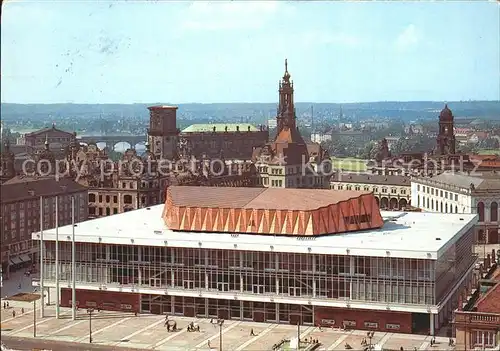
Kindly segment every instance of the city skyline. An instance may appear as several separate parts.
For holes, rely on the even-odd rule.
[[[496,3],[446,3],[416,2],[412,3],[284,2],[96,2],[34,2],[16,1],[3,5],[2,28],[2,103],[142,103],[154,101],[171,101],[177,103],[274,102],[278,81],[284,70],[284,59],[288,58],[290,74],[296,83],[296,101],[341,103],[378,101],[431,101],[500,100],[499,39],[500,14]]]

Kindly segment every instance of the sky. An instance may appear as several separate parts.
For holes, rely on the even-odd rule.
[[[276,102],[278,97],[278,83],[284,71],[284,59],[288,58],[288,67],[294,81],[296,101],[338,103],[380,101],[421,101],[500,100],[500,3],[492,1],[380,2],[354,2],[222,1],[212,2],[194,1],[53,1],[49,0],[37,1],[10,0],[3,2],[1,24],[1,101],[17,103],[152,103]]]

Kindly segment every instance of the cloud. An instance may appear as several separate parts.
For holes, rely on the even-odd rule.
[[[327,45],[329,44],[334,45],[338,45],[352,47],[358,47],[361,43],[361,39],[353,35],[341,32],[338,33],[319,30],[312,30],[304,33],[300,36],[300,40],[302,44],[306,46]]]
[[[417,46],[421,40],[421,34],[416,25],[410,24],[400,33],[395,42],[395,46],[397,50],[401,51],[405,51]]]
[[[240,29],[257,29],[262,28],[265,24],[279,13],[288,16],[294,14],[294,8],[288,4],[277,1],[248,1],[214,2],[196,1],[191,4],[184,15],[184,19],[181,24],[182,29],[195,30],[217,30]]]

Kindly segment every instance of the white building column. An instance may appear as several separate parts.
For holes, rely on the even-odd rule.
[[[242,294],[244,291],[244,282],[243,275],[244,274],[240,273],[240,291]],[[240,272],[243,267],[243,254],[240,250],[239,255],[239,260]]]
[[[433,336],[435,335],[434,318],[435,320],[434,316],[435,317],[433,313],[430,313],[430,335]]]
[[[171,275],[171,285],[174,286],[175,286],[175,274],[173,269],[172,268],[170,273]],[[174,267],[175,259],[175,252],[176,251],[172,250],[171,259],[171,266]],[[172,309],[174,304],[172,301]]]
[[[315,276],[316,272],[316,264],[315,255],[313,254],[311,255],[312,259],[312,265],[313,277]],[[314,277],[312,284],[312,289],[313,297],[316,297],[317,295],[317,291],[316,280]]]
[[[280,265],[279,258],[279,254],[277,253],[275,253],[275,270],[276,274],[275,281],[275,286],[276,294],[279,295],[280,289],[278,274],[279,268],[279,263]]]

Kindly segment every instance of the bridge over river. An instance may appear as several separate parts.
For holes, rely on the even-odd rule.
[[[105,147],[111,148],[116,151],[123,151],[123,149],[134,148],[143,148],[147,137],[143,135],[104,135],[102,136],[81,136],[76,139],[81,143],[89,144],[91,141],[97,144],[101,149]]]

